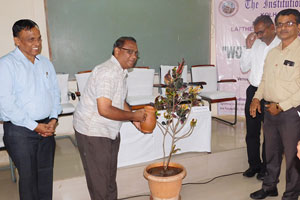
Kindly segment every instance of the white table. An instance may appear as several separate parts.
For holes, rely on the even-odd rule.
[[[118,167],[121,167],[144,162],[155,160],[163,157],[162,143],[163,137],[162,133],[158,127],[155,128],[152,134],[145,134],[139,131],[129,122],[124,122],[122,126],[120,131],[121,137],[121,141],[118,159]],[[192,111],[188,119],[188,122],[193,118],[197,119],[197,124],[192,135],[187,138],[180,140],[176,143],[176,147],[182,149],[176,154],[187,152],[211,152],[211,113],[205,105],[200,107],[193,107]],[[167,136],[166,141],[166,147],[170,146],[171,139],[170,136]],[[188,123],[181,132],[185,132],[189,128]],[[162,121],[161,117],[158,120]]]

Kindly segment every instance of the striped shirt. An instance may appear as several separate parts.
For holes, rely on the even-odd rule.
[[[82,134],[89,136],[106,137],[111,139],[115,139],[119,132],[122,123],[123,122],[109,119],[102,116],[98,113],[97,102],[97,98],[104,97],[110,99],[112,102],[112,106],[120,109],[124,109],[124,104],[127,92],[127,83],[126,85],[127,70],[122,68],[117,59],[113,55],[110,59],[94,68],[88,80],[75,112],[74,115],[73,124],[76,131]]]

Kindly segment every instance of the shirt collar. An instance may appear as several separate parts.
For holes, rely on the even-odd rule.
[[[300,45],[300,39],[297,37],[295,40],[284,49],[282,50],[282,42],[276,47],[279,48],[280,51],[293,50],[294,49]]]
[[[124,77],[127,76],[128,72],[128,70],[127,69],[123,69],[120,64],[118,60],[112,55],[111,57],[111,61],[115,63],[117,65],[118,69],[117,69]]]
[[[276,35],[275,38],[273,40],[269,45],[269,46],[273,46],[273,47],[277,46],[280,42],[280,40]]]
[[[19,60],[25,59],[29,61],[29,60],[21,51],[17,46],[16,48],[13,53],[14,53],[15,58]],[[40,55],[35,56],[35,62],[40,60],[40,56],[42,55],[38,54]]]

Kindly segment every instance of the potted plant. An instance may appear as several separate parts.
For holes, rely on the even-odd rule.
[[[184,59],[179,65],[171,70],[165,75],[164,80],[166,89],[165,96],[158,96],[155,100],[154,107],[157,109],[156,116],[162,116],[163,121],[157,121],[157,125],[163,135],[163,162],[151,164],[146,167],[144,171],[144,176],[148,181],[152,198],[156,200],[162,199],[166,200],[170,199],[174,200],[178,199],[181,188],[182,180],[186,174],[185,168],[179,164],[170,162],[173,154],[174,154],[181,149],[176,148],[176,142],[191,135],[197,122],[195,119],[188,120],[192,107],[201,104],[197,98],[197,97],[201,89],[200,86],[192,87],[187,87],[187,83],[183,83],[183,79],[181,77],[184,65]],[[171,147],[166,147],[166,137],[171,136]],[[181,131],[184,126],[189,126],[188,132],[183,133]],[[167,157],[166,155],[166,151],[169,150]]]

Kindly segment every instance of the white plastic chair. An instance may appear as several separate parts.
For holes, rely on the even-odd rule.
[[[3,141],[4,130],[3,129],[3,123],[4,122],[0,121],[0,151],[5,150],[6,150],[6,148]],[[11,156],[7,156],[9,157],[9,168],[11,172],[11,178],[13,182],[16,182],[15,167],[10,157]]]
[[[91,74],[91,70],[87,70],[89,71],[84,71],[78,72],[75,76],[77,82],[78,92],[77,90],[76,94],[80,99],[80,96],[83,92],[88,79],[89,79],[89,78]]]
[[[61,96],[61,101],[62,111],[61,115],[72,115],[75,110],[75,108],[73,104],[69,103],[69,98],[71,95],[68,90],[68,80],[69,74],[57,74],[57,78],[60,90]]]
[[[228,121],[216,117],[212,117],[214,118],[224,122],[231,125],[235,125],[237,121],[237,101],[236,94],[233,92],[222,91],[218,90],[218,83],[235,82],[237,81],[234,79],[218,80],[217,70],[215,66],[213,65],[195,65],[191,67],[191,74],[192,82],[197,82],[202,81],[206,82],[206,84],[203,89],[200,93],[201,98],[209,103],[209,107],[211,111],[211,104],[214,103],[218,103],[228,101],[235,101],[234,120],[233,122]]]
[[[129,105],[133,106],[150,104],[152,102],[153,104],[156,97],[153,94],[154,73],[155,71],[154,69],[142,68],[136,67],[138,68],[133,68],[129,70],[127,80],[128,92],[126,100]]]
[[[57,74],[57,78],[60,90],[61,96],[61,102],[62,112],[59,116],[59,117],[69,115],[73,115],[73,114],[75,110],[75,106],[71,103],[69,101],[70,95],[71,97],[71,92],[68,91],[68,80],[69,74]],[[74,146],[77,146],[77,142],[69,135],[59,135],[61,136],[56,136],[56,140],[57,139],[67,138],[70,139]],[[75,97],[75,93],[74,96],[72,97]]]

